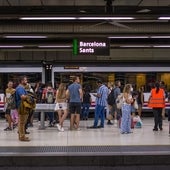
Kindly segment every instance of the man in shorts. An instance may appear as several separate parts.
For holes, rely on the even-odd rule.
[[[68,86],[68,88],[66,92],[66,95],[69,100],[69,111],[71,115],[70,122],[70,130],[76,129],[74,130],[80,130],[79,126],[81,110],[81,105],[83,97],[83,94],[81,85],[79,84],[80,82],[80,80],[78,76],[74,76],[73,78],[73,82],[72,84]]]

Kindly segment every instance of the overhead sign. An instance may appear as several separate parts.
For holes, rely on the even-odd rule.
[[[108,38],[77,38],[79,39],[74,39],[73,42],[73,54],[76,55],[99,55],[97,56],[101,55],[106,56],[110,55],[110,43]]]

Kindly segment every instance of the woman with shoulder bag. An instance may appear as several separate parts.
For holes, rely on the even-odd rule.
[[[129,84],[126,84],[123,91],[123,104],[121,109],[122,111],[121,127],[121,133],[124,134],[132,133],[131,130],[131,104],[133,103],[133,99],[131,93],[131,87],[133,87]]]

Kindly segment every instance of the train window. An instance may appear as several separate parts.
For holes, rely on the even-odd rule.
[[[18,77],[21,76],[26,75],[28,78],[29,83],[33,86],[35,85],[35,83],[42,80],[42,74],[40,73],[35,73],[37,74],[33,73],[24,72],[20,73],[0,73],[0,82],[1,86],[0,89],[3,90],[5,89],[7,84],[9,80],[12,80],[14,82],[14,86],[17,86],[18,82]]]
[[[150,92],[151,89],[154,83],[159,80],[164,81],[167,88],[170,89],[170,85],[169,81],[170,77],[170,73],[158,73],[154,72],[146,73],[138,73],[130,72],[125,73],[121,72],[122,73],[116,72],[115,73],[109,72],[95,72],[91,73],[90,72],[86,73],[75,73],[81,78],[81,82],[83,86],[89,86],[92,92],[93,92],[97,89],[96,82],[99,79],[103,81],[105,83],[112,82],[113,84],[116,80],[120,80],[122,85],[121,90],[123,90],[123,86],[127,83],[131,83],[135,91],[136,90],[138,90],[142,85],[144,88],[145,92]],[[75,74],[73,73],[55,73],[55,81],[59,83],[63,81],[69,83],[70,79],[71,76]]]

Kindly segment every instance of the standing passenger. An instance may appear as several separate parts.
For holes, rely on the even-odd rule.
[[[35,89],[36,99],[37,97],[37,102],[35,103],[42,103],[42,97],[43,91],[45,87],[45,84],[41,83],[42,82],[37,82],[34,88]],[[38,112],[38,121],[40,121],[41,117],[40,119],[41,115],[41,112]]]
[[[161,131],[163,130],[162,125],[162,109],[165,108],[165,93],[163,89],[161,88],[160,87],[160,83],[158,82],[156,82],[155,86],[156,87],[151,90],[151,94],[149,98],[148,108],[149,107],[151,107],[153,109],[154,119],[154,126],[153,131],[158,131],[158,126]]]
[[[83,91],[83,96],[82,111],[82,119],[84,120],[88,120],[89,113],[89,109],[92,101],[89,89],[87,88],[86,87]]]
[[[16,91],[16,106],[18,111],[19,117],[18,128],[19,140],[22,141],[30,141],[28,137],[25,136],[25,126],[28,116],[29,112],[25,112],[21,109],[22,101],[25,100],[26,100],[27,96],[27,91],[26,93],[25,87],[27,84],[27,77],[25,76],[21,77],[20,76],[19,83],[21,83],[17,86]]]
[[[118,109],[116,103],[113,104],[114,118],[114,126],[117,126],[117,121],[120,117],[120,109]],[[120,89],[121,83],[118,79],[115,83],[114,94],[114,98],[117,99],[117,98],[121,93]]]
[[[95,116],[95,118],[93,126],[89,127],[90,128],[104,128],[105,112],[105,108],[107,105],[107,100],[108,94],[109,92],[107,87],[105,87],[107,86],[103,84],[102,81],[98,80],[97,82],[98,88],[97,94],[93,94],[96,98]],[[99,117],[101,118],[101,122],[99,126],[98,125],[98,121]]]
[[[81,85],[79,84],[80,82],[80,80],[78,76],[74,76],[73,78],[73,82],[72,84],[68,86],[68,88],[66,92],[66,95],[69,100],[69,111],[71,115],[70,122],[70,130],[73,130],[75,127],[75,130],[80,130],[79,126],[81,110],[81,103],[83,98],[83,94]]]
[[[165,99],[168,98],[168,94],[166,86],[164,81],[160,81],[160,88],[162,88],[164,90],[165,94]],[[165,108],[162,108],[162,119],[165,120]]]
[[[54,102],[55,95],[55,91],[52,86],[52,83],[48,83],[46,88],[43,90],[42,99],[45,103],[49,104],[53,104]],[[53,124],[54,118],[54,113],[50,111],[51,112],[46,112],[47,115],[49,119],[49,125],[47,126],[52,127],[55,125]]]
[[[137,104],[138,102],[138,114],[140,118],[142,115],[142,109],[144,101],[144,96],[143,91],[144,93],[144,88],[145,87],[141,86],[138,91]]]
[[[111,95],[112,97],[111,96],[112,100],[111,101],[110,99],[111,103],[108,103],[106,108],[106,117],[108,121],[107,120],[107,125],[113,125],[113,123],[111,121],[113,117],[113,104],[115,103],[114,98],[115,97]],[[108,96],[112,91],[113,90],[114,90],[113,84],[109,82],[108,81],[108,86],[107,84],[108,90],[109,91],[108,94],[109,92]],[[112,103],[113,100],[114,103]],[[108,98],[107,101],[108,102]],[[113,92],[114,94],[114,91]],[[109,99],[109,96],[108,97]]]
[[[29,113],[26,125],[25,124],[25,129],[27,129],[29,127],[33,127],[33,117],[34,111],[32,108]],[[33,89],[30,84],[27,83],[26,87],[25,85],[25,91],[26,89],[27,93],[32,95],[35,96],[35,93]],[[25,134],[29,134],[31,132],[26,131]]]
[[[64,132],[63,123],[67,116],[67,105],[66,90],[66,84],[62,83],[59,86],[58,90],[57,88],[56,97],[56,102],[55,111],[57,111],[58,112],[59,124],[57,124],[57,127],[59,131]]]
[[[15,103],[13,103],[14,105],[14,108],[11,108],[12,104],[12,103],[10,103],[10,105],[11,105],[9,108],[9,102],[10,102],[9,99],[11,96],[12,95],[15,93],[15,89],[13,87],[13,82],[11,81],[9,81],[7,87],[7,89],[5,91],[5,102],[7,106],[5,112],[5,118],[6,118],[8,123],[8,127],[3,130],[6,131],[11,131],[12,129],[12,125],[13,121],[11,115],[11,111],[12,109],[16,109],[15,107]]]
[[[130,133],[131,133],[131,104],[133,103],[133,99],[131,93],[131,87],[133,87],[129,84],[126,84],[123,91],[123,104],[121,109],[122,111],[121,127],[121,132],[122,134],[127,133],[125,134]]]

